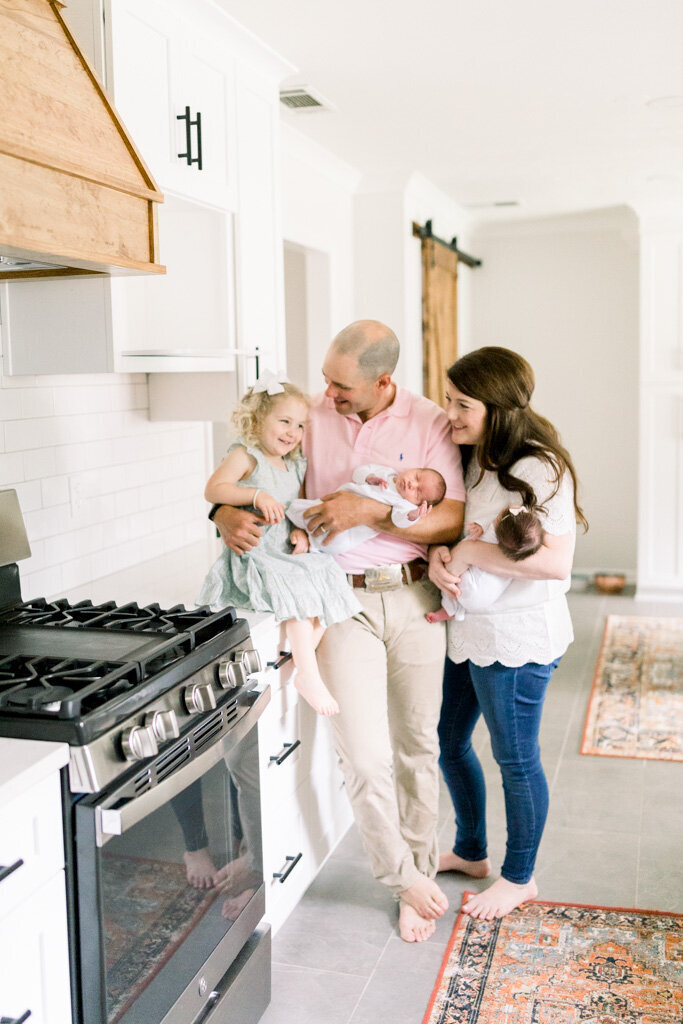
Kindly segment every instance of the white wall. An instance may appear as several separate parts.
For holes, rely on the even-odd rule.
[[[406,179],[393,177],[367,178],[361,182],[354,206],[356,317],[380,319],[391,326],[401,341],[401,356],[396,375],[398,382],[421,394],[423,387],[422,352],[422,276],[420,240],[412,236],[413,220],[423,226],[426,220],[432,219],[434,234],[448,241],[455,236],[461,249],[469,252],[468,213],[420,174],[414,173]],[[462,265],[459,272],[458,289],[458,323],[459,345],[464,350],[468,344],[470,269]]]
[[[207,532],[202,490],[206,474],[204,426],[191,423],[149,423],[147,416],[147,391],[145,375],[96,375],[16,377],[0,375],[0,487],[17,489],[33,556],[20,564],[23,597],[56,596],[71,588],[203,538]]]
[[[638,260],[637,221],[630,209],[617,208],[585,214],[503,224],[473,230],[471,245],[484,264],[472,273],[471,341],[473,349],[493,343],[519,351],[534,366],[537,382],[534,406],[557,426],[574,460],[582,486],[582,504],[590,522],[588,535],[579,535],[575,565],[578,572],[600,568],[619,569],[635,575],[637,544],[638,358]]]
[[[286,250],[293,255],[285,269],[285,287],[290,289],[287,319],[288,347],[293,336],[301,334],[302,348],[292,362],[297,374],[305,374],[305,378],[295,381],[313,392],[319,390],[322,383],[320,369],[324,354],[333,336],[354,318],[353,263],[353,194],[360,176],[357,172],[287,124],[283,124],[281,133],[282,161],[281,195],[282,201],[282,232]],[[291,308],[298,301],[304,301],[305,310]]]

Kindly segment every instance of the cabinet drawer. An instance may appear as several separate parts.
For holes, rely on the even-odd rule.
[[[20,861],[24,862],[0,882],[0,919],[64,866],[64,856],[59,776],[55,774],[48,777],[15,799],[0,807],[0,864],[4,868],[10,867]]]
[[[296,800],[292,799],[285,811],[278,816],[271,814],[264,815],[263,828],[263,856],[266,897],[266,914],[275,932],[294,908],[313,877],[311,860],[306,849],[302,820]]]
[[[31,1011],[30,1024],[70,1024],[71,1020],[67,929],[64,872],[60,871],[18,907],[0,921],[0,1017],[20,1018],[27,1010]]]
[[[269,707],[259,723],[260,784],[264,810],[280,812],[307,772],[306,763],[306,747],[302,744],[299,723],[298,707],[294,705],[281,719],[269,713],[273,708]]]

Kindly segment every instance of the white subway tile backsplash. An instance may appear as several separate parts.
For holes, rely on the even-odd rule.
[[[21,415],[26,418],[33,417],[49,417],[54,415],[55,411],[54,391],[50,388],[26,388],[17,393],[21,396]]]
[[[30,481],[16,484],[16,490],[22,514],[42,508],[42,498],[40,481]]]
[[[48,508],[52,506],[69,503],[70,499],[69,480],[68,476],[54,476],[43,479],[42,482],[38,482],[42,489],[42,504],[44,508]]]
[[[23,453],[24,475],[26,479],[41,479],[45,477],[53,476],[57,473],[56,462],[56,450],[53,448],[47,448]]]
[[[9,391],[3,388],[0,392],[0,418],[4,421],[18,419],[22,417],[22,390]]]
[[[24,479],[24,466],[21,454],[0,454],[0,486],[5,487],[16,485],[16,482]]]

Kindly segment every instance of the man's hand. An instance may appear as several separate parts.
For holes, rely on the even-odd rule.
[[[430,580],[441,590],[452,594],[457,598],[460,594],[459,586],[460,576],[453,573],[451,565],[452,553],[451,549],[443,545],[431,547],[429,554],[429,564],[428,575]]]
[[[309,538],[306,532],[299,528],[294,528],[289,535],[289,540],[292,547],[292,554],[296,555],[306,553],[310,550],[310,545]]]
[[[338,491],[324,496],[319,504],[305,511],[303,516],[307,519],[310,530],[318,536],[326,535],[322,543],[325,545],[341,532],[357,525],[368,525],[381,531],[386,521],[391,521],[386,504],[345,491]]]
[[[262,528],[265,523],[263,518],[241,508],[225,505],[221,505],[215,514],[213,521],[219,531],[221,538],[227,547],[238,555],[243,555],[258,545],[262,537]]]

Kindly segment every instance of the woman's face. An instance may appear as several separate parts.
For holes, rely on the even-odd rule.
[[[463,394],[448,380],[446,386],[446,413],[451,426],[451,437],[456,444],[475,445],[479,443],[483,436],[486,419],[486,406],[480,401]]]

